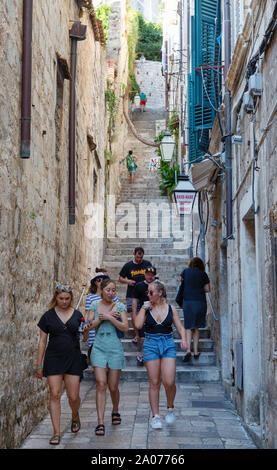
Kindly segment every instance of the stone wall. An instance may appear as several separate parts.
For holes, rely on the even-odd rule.
[[[128,19],[125,2],[109,0],[109,5],[111,9],[109,17],[109,29],[107,45],[106,49],[107,53],[106,57],[108,69],[108,77],[112,91],[114,92],[116,99],[116,111],[114,128],[107,140],[106,148],[109,153],[109,157],[106,163],[106,186],[109,197],[106,201],[106,205],[107,223],[106,227],[108,236],[113,233],[114,214],[116,198],[120,192],[121,184],[120,180],[121,176],[122,166],[120,162],[124,155],[124,144],[126,140],[128,129],[127,123],[123,114],[123,98],[128,80],[128,57],[129,57],[127,40],[128,32]]]
[[[141,92],[144,92],[147,96],[147,102],[146,107],[154,110],[157,109],[163,109],[165,105],[165,81],[161,71],[162,66],[160,62],[145,60],[146,61],[136,60],[135,72],[136,80],[140,88]]]
[[[6,45],[0,52],[0,123],[1,157],[0,193],[1,201],[1,260],[0,275],[1,297],[0,316],[1,356],[0,407],[1,432],[0,448],[15,448],[45,414],[48,402],[46,380],[39,382],[33,377],[39,334],[37,323],[51,299],[55,281],[70,282],[73,286],[76,303],[83,283],[89,281],[88,266],[93,273],[96,266],[101,263],[103,252],[103,239],[94,236],[103,228],[103,213],[97,223],[86,231],[91,202],[96,201],[103,204],[104,199],[105,101],[106,66],[104,49],[100,42],[95,40],[92,24],[87,11],[83,11],[81,22],[87,25],[87,39],[77,44],[76,102],[76,224],[70,226],[68,222],[68,129],[69,107],[69,80],[57,80],[58,54],[64,59],[70,70],[70,45],[69,30],[72,25],[71,20],[79,20],[79,10],[77,1],[52,0],[45,2],[34,2],[33,21],[31,149],[31,159],[20,160],[21,59],[22,55],[22,12],[23,2],[18,0],[3,0],[0,5],[1,43]],[[93,137],[97,149],[91,152],[87,138],[88,134]]]
[[[275,2],[268,2],[262,10],[259,2],[252,0],[251,5],[252,11],[246,15],[242,35],[238,38],[228,75],[232,99],[232,133],[242,135],[242,144],[232,144],[232,187],[233,239],[226,240],[225,195],[224,175],[210,194],[210,221],[206,238],[212,290],[212,299],[219,311],[220,323],[212,323],[212,335],[218,342],[217,347],[222,367],[223,382],[242,416],[247,427],[259,446],[266,448],[277,448],[276,408],[276,352],[277,348],[276,323],[276,301],[277,297],[276,276],[277,245],[276,241],[277,199],[276,132],[276,81],[274,77],[277,52],[276,32],[271,38],[270,43],[256,64],[262,74],[263,90],[261,97],[255,99],[255,114],[246,112],[243,105],[243,94],[247,90],[246,67],[259,49],[263,38],[273,16]],[[222,151],[221,137],[214,126],[210,147],[210,151],[214,153]],[[239,383],[239,374],[242,363],[243,384]],[[256,26],[253,32],[250,26],[253,20]]]

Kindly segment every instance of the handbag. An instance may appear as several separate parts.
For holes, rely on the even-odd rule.
[[[81,356],[81,362],[82,370],[84,370],[88,368],[88,364],[87,355],[82,353]]]
[[[181,308],[183,307],[184,291],[184,280],[180,281],[177,287],[176,295],[175,300],[179,307]]]

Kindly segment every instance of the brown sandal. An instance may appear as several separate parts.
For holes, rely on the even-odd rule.
[[[72,418],[71,427],[71,432],[73,433],[77,433],[80,429],[81,425],[79,417],[78,418],[77,420],[73,420]]]
[[[60,444],[61,436],[57,434],[56,434],[52,436],[49,442],[49,444],[54,445],[58,445]]]

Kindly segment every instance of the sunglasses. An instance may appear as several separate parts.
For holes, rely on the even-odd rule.
[[[56,287],[56,290],[60,292],[72,292],[72,290],[71,286],[67,285],[58,284]]]
[[[154,268],[147,268],[146,273],[150,273],[148,272],[152,273],[155,273],[156,272]]]
[[[153,295],[155,293],[152,291],[148,291],[148,295]]]

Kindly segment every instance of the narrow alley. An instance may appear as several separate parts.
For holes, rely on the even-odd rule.
[[[185,365],[182,360],[184,354],[177,345],[177,392],[175,404],[177,412],[177,419],[175,425],[171,426],[164,425],[163,430],[152,430],[149,424],[151,415],[148,396],[148,383],[146,369],[136,364],[137,347],[132,342],[134,331],[129,317],[129,332],[122,341],[128,366],[122,372],[120,382],[120,411],[123,423],[119,426],[112,426],[110,421],[112,403],[108,397],[105,417],[106,432],[105,437],[95,437],[94,430],[97,420],[95,401],[95,382],[91,366],[84,372],[85,376],[81,384],[81,396],[82,400],[80,412],[81,429],[75,436],[70,430],[70,410],[65,393],[62,402],[62,439],[58,448],[63,449],[223,449],[256,449],[255,444],[244,428],[241,419],[223,389],[220,378],[220,372],[208,328],[201,332],[200,348],[201,354],[200,359],[189,365]],[[174,250],[172,237],[157,240],[150,238],[141,239],[134,236],[133,238],[123,238],[117,237],[109,241],[103,263],[108,269],[112,279],[117,279],[121,267],[131,256],[135,246],[143,246],[145,250],[145,258],[150,260],[156,268],[160,279],[168,288],[169,303],[174,303],[174,297],[178,275],[182,269],[184,258],[180,249]],[[149,162],[153,155],[154,150],[138,142],[129,131],[125,146],[125,151],[132,148],[138,157],[138,168],[135,185],[130,186],[127,171],[124,179],[118,205],[130,201],[137,207],[142,202],[148,204],[154,201],[159,204],[167,199],[161,196],[157,174],[149,172]],[[54,448],[48,443],[51,432],[51,422],[49,414],[32,432],[22,445],[22,449],[45,449]],[[141,134],[154,141],[155,133],[155,119],[162,117],[160,113],[149,108],[142,115],[137,111],[134,115],[134,124]],[[117,294],[121,302],[125,301],[126,286],[117,282]],[[166,399],[163,387],[161,393],[161,417],[166,414]],[[150,231],[151,216],[148,221]],[[176,335],[176,343],[180,341]],[[133,226],[132,230],[139,229]],[[181,316],[182,311],[178,309]]]
[[[47,450],[88,450],[92,456],[99,451],[170,451],[183,458],[186,450],[217,450],[226,457],[229,451],[249,450],[249,455],[277,448],[277,119],[277,40],[277,0],[19,0],[0,0],[0,149],[0,355],[2,364],[0,386],[0,449],[29,454],[31,450],[46,450],[51,457],[58,455]],[[88,329],[97,329],[89,363],[86,357],[93,338],[82,338]],[[138,335],[147,327],[143,362]],[[157,349],[146,354],[149,341],[156,340]],[[103,428],[104,392],[107,388],[107,403]],[[164,378],[158,403],[159,376]],[[179,300],[175,297],[180,284],[183,289]],[[137,313],[134,298],[140,302],[141,312]],[[121,402],[118,409],[118,382]]]

